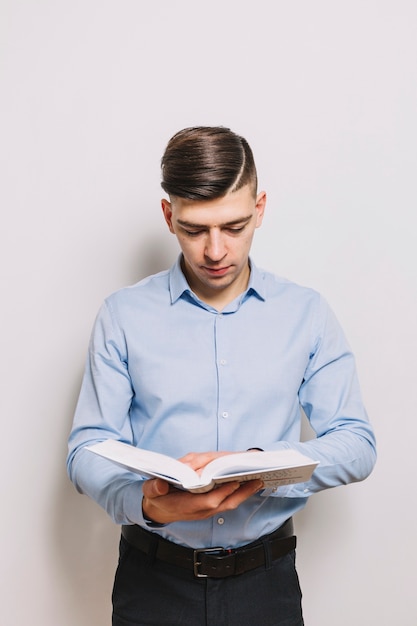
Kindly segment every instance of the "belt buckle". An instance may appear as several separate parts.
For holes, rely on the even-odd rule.
[[[217,553],[225,551],[223,547],[214,547],[211,548],[194,549],[194,562],[193,560],[194,568],[194,573],[195,577],[200,578],[206,578],[210,577],[206,574],[199,573],[199,566],[203,563],[199,560],[200,554],[205,553]]]

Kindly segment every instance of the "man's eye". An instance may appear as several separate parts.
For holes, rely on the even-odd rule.
[[[245,224],[244,226],[238,227],[229,228],[228,231],[233,234],[237,234],[243,231],[245,227]]]
[[[201,234],[204,231],[194,231],[184,230],[185,234],[190,237],[195,237]]]

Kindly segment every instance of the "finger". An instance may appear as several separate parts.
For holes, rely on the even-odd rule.
[[[222,512],[235,509],[243,502],[263,488],[263,483],[259,479],[241,484],[237,482],[229,483],[204,494],[197,495],[197,498],[201,498],[199,506],[195,506],[186,513],[190,514],[189,519],[205,519]],[[197,500],[194,500],[194,505],[197,505]]]
[[[233,491],[226,497],[223,500],[219,505],[219,509],[224,510],[229,510],[237,508],[241,504],[246,500],[261,490],[264,486],[262,480],[254,480],[238,484],[238,488]]]
[[[211,461],[218,456],[218,453],[212,452],[197,453],[191,452],[180,458],[179,460],[189,466],[194,470],[197,471],[205,467]]]
[[[202,505],[201,510],[217,512],[221,510],[226,510],[227,507],[234,508],[258,491],[264,486],[261,480],[255,480],[242,483],[235,481],[224,484],[210,491],[200,495]]]
[[[194,471],[198,472],[203,469],[212,461],[220,457],[231,454],[235,454],[233,452],[217,451],[208,451],[201,453],[196,453],[192,452],[187,454],[179,459],[182,462],[186,464],[191,467]]]

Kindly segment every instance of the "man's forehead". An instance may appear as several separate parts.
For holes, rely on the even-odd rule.
[[[255,213],[256,198],[254,198],[250,188],[246,187],[213,200],[193,200],[176,197],[171,199],[171,205],[173,216],[176,222],[182,225],[198,227],[229,226],[250,220]]]

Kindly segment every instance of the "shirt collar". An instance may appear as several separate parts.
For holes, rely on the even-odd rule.
[[[169,286],[171,298],[171,303],[173,304],[185,293],[191,293],[191,290],[181,268],[181,263],[182,255],[180,254],[175,263],[170,269],[169,278]],[[266,296],[265,282],[263,274],[250,259],[251,272],[248,287],[245,293],[244,297],[248,297],[253,294],[260,298],[261,300],[265,300]]]

